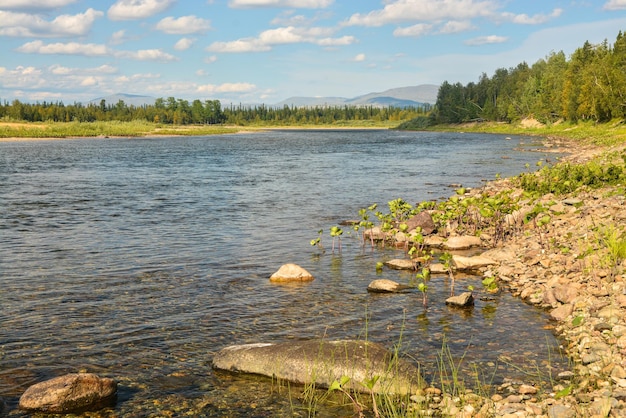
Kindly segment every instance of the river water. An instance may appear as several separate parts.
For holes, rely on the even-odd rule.
[[[545,314],[503,293],[491,300],[479,300],[470,312],[450,310],[442,303],[449,291],[445,277],[433,277],[429,286],[429,307],[425,311],[419,294],[376,295],[365,292],[369,281],[380,277],[407,283],[412,275],[396,271],[376,272],[375,262],[404,256],[400,250],[362,248],[356,239],[344,236],[342,253],[330,251],[329,227],[357,216],[358,209],[377,203],[382,210],[388,201],[401,197],[409,202],[445,198],[454,192],[450,185],[478,186],[486,179],[517,174],[546,155],[535,150],[543,145],[530,138],[514,136],[386,131],[300,131],[296,130],[202,137],[171,137],[140,139],[78,139],[0,143],[0,393],[13,417],[24,415],[14,410],[20,395],[31,384],[69,372],[86,371],[114,378],[120,383],[117,405],[100,413],[104,416],[196,415],[201,416],[265,416],[310,414],[300,388],[285,389],[272,380],[212,371],[211,358],[218,349],[233,344],[319,338],[365,338],[398,348],[403,356],[419,362],[427,379],[440,386],[442,364],[437,360],[449,352],[471,385],[476,382],[498,385],[508,378],[547,386],[551,374],[566,368]],[[299,263],[317,278],[312,283],[296,286],[271,285],[267,278],[284,263]],[[326,230],[323,239],[328,251],[322,254],[308,243],[322,227]],[[333,406],[316,405],[317,414],[333,416]],[[480,280],[470,278],[456,288],[471,284],[480,289]]]

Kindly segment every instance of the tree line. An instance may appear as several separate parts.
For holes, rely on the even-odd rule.
[[[440,124],[487,120],[509,122],[531,117],[545,123],[563,120],[575,122],[587,120],[605,122],[615,119],[626,119],[626,35],[620,31],[614,44],[610,45],[606,40],[602,44],[592,45],[587,41],[567,59],[563,52],[554,52],[530,66],[525,61],[512,68],[500,68],[489,78],[484,72],[477,81],[466,84],[444,82],[440,87],[435,108],[429,118],[430,123]]]
[[[340,121],[370,120],[379,121],[401,121],[427,114],[431,106],[427,104],[415,107],[341,106],[327,106],[297,107],[291,106],[275,107],[263,105],[248,106],[242,105],[223,107],[219,100],[195,100],[191,102],[173,97],[155,99],[155,104],[138,106],[128,105],[122,100],[112,104],[102,100],[98,103],[83,104],[77,103],[66,105],[61,102],[24,103],[17,100],[0,104],[0,119],[7,119],[32,122],[67,122],[124,121],[143,120],[156,123],[181,125],[192,124],[229,124],[244,125],[258,123],[282,125],[309,124],[330,124]]]

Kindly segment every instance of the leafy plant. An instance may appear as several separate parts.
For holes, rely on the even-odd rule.
[[[341,252],[341,237],[343,234],[343,230],[338,226],[334,226],[330,228],[330,234],[332,238],[332,251],[334,254],[335,244],[336,239],[338,242],[338,251]]]
[[[440,255],[439,259],[442,263],[444,268],[448,273],[450,280],[451,280],[450,291],[451,296],[455,295],[454,294],[455,279],[454,272],[455,268],[452,253],[446,252]]]

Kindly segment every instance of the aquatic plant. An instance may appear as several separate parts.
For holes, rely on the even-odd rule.
[[[343,234],[343,230],[338,226],[334,226],[330,228],[330,234],[332,238],[332,251],[334,254],[335,244],[336,239],[338,242],[338,250],[340,253],[342,248],[341,243],[341,237]]]
[[[454,272],[455,268],[453,258],[451,253],[446,252],[438,256],[448,274],[451,281],[450,288],[450,292],[451,296],[454,296],[455,279]]]

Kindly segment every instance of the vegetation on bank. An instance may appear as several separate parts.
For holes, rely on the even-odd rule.
[[[531,117],[542,123],[589,121],[605,123],[614,120],[626,120],[626,35],[620,31],[613,45],[605,41],[597,46],[586,42],[567,59],[563,51],[551,53],[531,66],[523,62],[512,68],[500,68],[490,77],[483,72],[478,81],[467,84],[444,82],[440,87],[435,108],[428,117],[418,117],[408,125],[407,129],[421,129],[434,124],[447,124],[477,121],[513,122]]]

